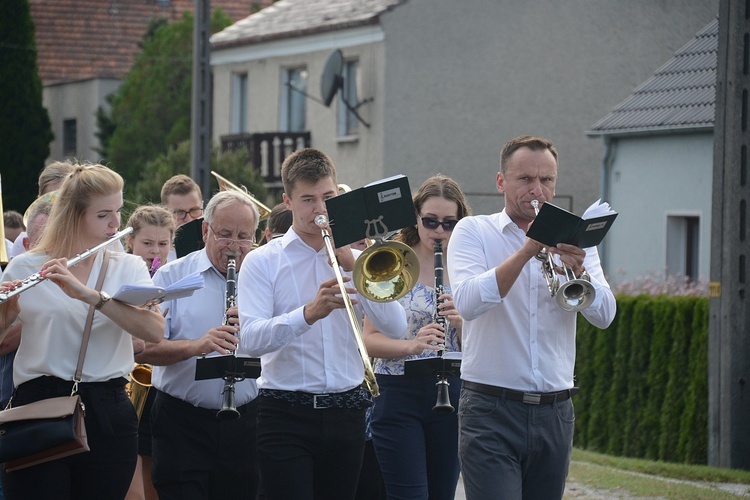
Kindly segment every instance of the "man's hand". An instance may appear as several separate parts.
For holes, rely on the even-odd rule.
[[[336,278],[322,282],[315,298],[309,303],[304,306],[304,316],[307,323],[311,325],[316,321],[329,315],[333,310],[338,309],[345,308],[345,302]],[[356,289],[352,287],[345,287],[347,293],[352,294],[356,293]],[[358,303],[357,299],[349,297],[353,305]],[[352,279],[344,275],[343,280],[346,283]]]

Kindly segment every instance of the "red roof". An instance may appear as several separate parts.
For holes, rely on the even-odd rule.
[[[44,86],[96,78],[109,78],[120,79],[130,70],[150,20],[156,18],[166,18],[169,22],[180,20],[186,10],[193,10],[194,0],[30,0],[31,12],[35,25],[39,72]],[[212,9],[221,8],[234,22],[251,15],[250,0],[211,0]],[[264,0],[260,4],[267,5],[272,1]]]

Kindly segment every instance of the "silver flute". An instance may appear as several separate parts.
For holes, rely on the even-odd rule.
[[[129,227],[114,235],[113,237],[98,245],[79,254],[67,261],[68,268],[76,265],[95,254],[100,250],[119,240],[133,231],[133,227]],[[13,297],[44,281],[46,279],[38,272],[21,280],[21,284],[12,290],[7,292],[0,292],[0,305]]]

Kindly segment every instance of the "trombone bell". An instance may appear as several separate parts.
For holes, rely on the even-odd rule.
[[[360,294],[370,300],[378,302],[386,302],[396,300],[404,296],[415,284],[419,275],[419,261],[413,250],[402,242],[377,240],[373,245],[364,250],[356,261],[353,276],[354,285]]]
[[[245,195],[258,209],[260,217],[260,221],[266,220],[270,215],[271,209],[255,198],[252,194],[248,192],[246,188],[237,186],[216,172],[211,170],[211,174],[216,178],[221,191],[236,191]]]

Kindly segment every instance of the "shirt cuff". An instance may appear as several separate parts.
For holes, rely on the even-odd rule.
[[[478,285],[482,302],[487,303],[502,303],[502,298],[499,292],[496,275],[495,274],[495,268],[492,268],[479,275],[478,280]]]

